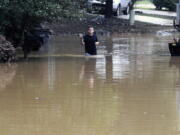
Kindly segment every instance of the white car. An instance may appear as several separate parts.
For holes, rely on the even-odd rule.
[[[105,8],[105,2],[102,2],[102,0],[88,0],[87,5],[87,7],[88,11],[92,13],[98,11],[99,12],[105,10],[102,8]]]
[[[113,0],[113,13],[117,16],[118,16],[122,13],[127,14],[129,14],[129,10],[131,5],[131,0]],[[104,8],[106,3],[104,2],[101,1],[103,0],[88,0],[88,8],[93,9],[91,10],[95,9],[95,10],[101,7],[102,7]]]

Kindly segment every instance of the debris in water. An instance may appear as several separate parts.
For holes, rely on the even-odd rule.
[[[172,32],[171,31],[167,31],[163,30],[165,31],[161,30],[163,31],[159,31],[155,34],[157,34],[157,36],[168,36],[172,35]]]
[[[73,86],[77,86],[79,84],[77,83],[72,83]]]
[[[144,115],[148,114],[146,113],[148,112],[144,112]]]
[[[39,100],[40,98],[39,97],[35,97],[35,100]]]

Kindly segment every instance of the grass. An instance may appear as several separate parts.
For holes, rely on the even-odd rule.
[[[137,1],[136,4],[154,4],[152,2],[148,0],[143,0],[145,1]]]
[[[147,0],[142,0],[144,1],[137,1],[134,6],[135,8],[140,9],[155,9],[156,7],[155,6],[151,1]]]

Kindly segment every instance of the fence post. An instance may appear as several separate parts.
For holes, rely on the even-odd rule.
[[[179,3],[176,4],[176,14],[177,12],[176,21],[176,25],[180,25],[180,4],[180,0],[179,1]]]

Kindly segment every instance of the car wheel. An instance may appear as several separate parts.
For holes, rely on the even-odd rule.
[[[128,15],[130,11],[130,5],[128,5],[126,9],[126,10],[123,11],[124,15]]]

